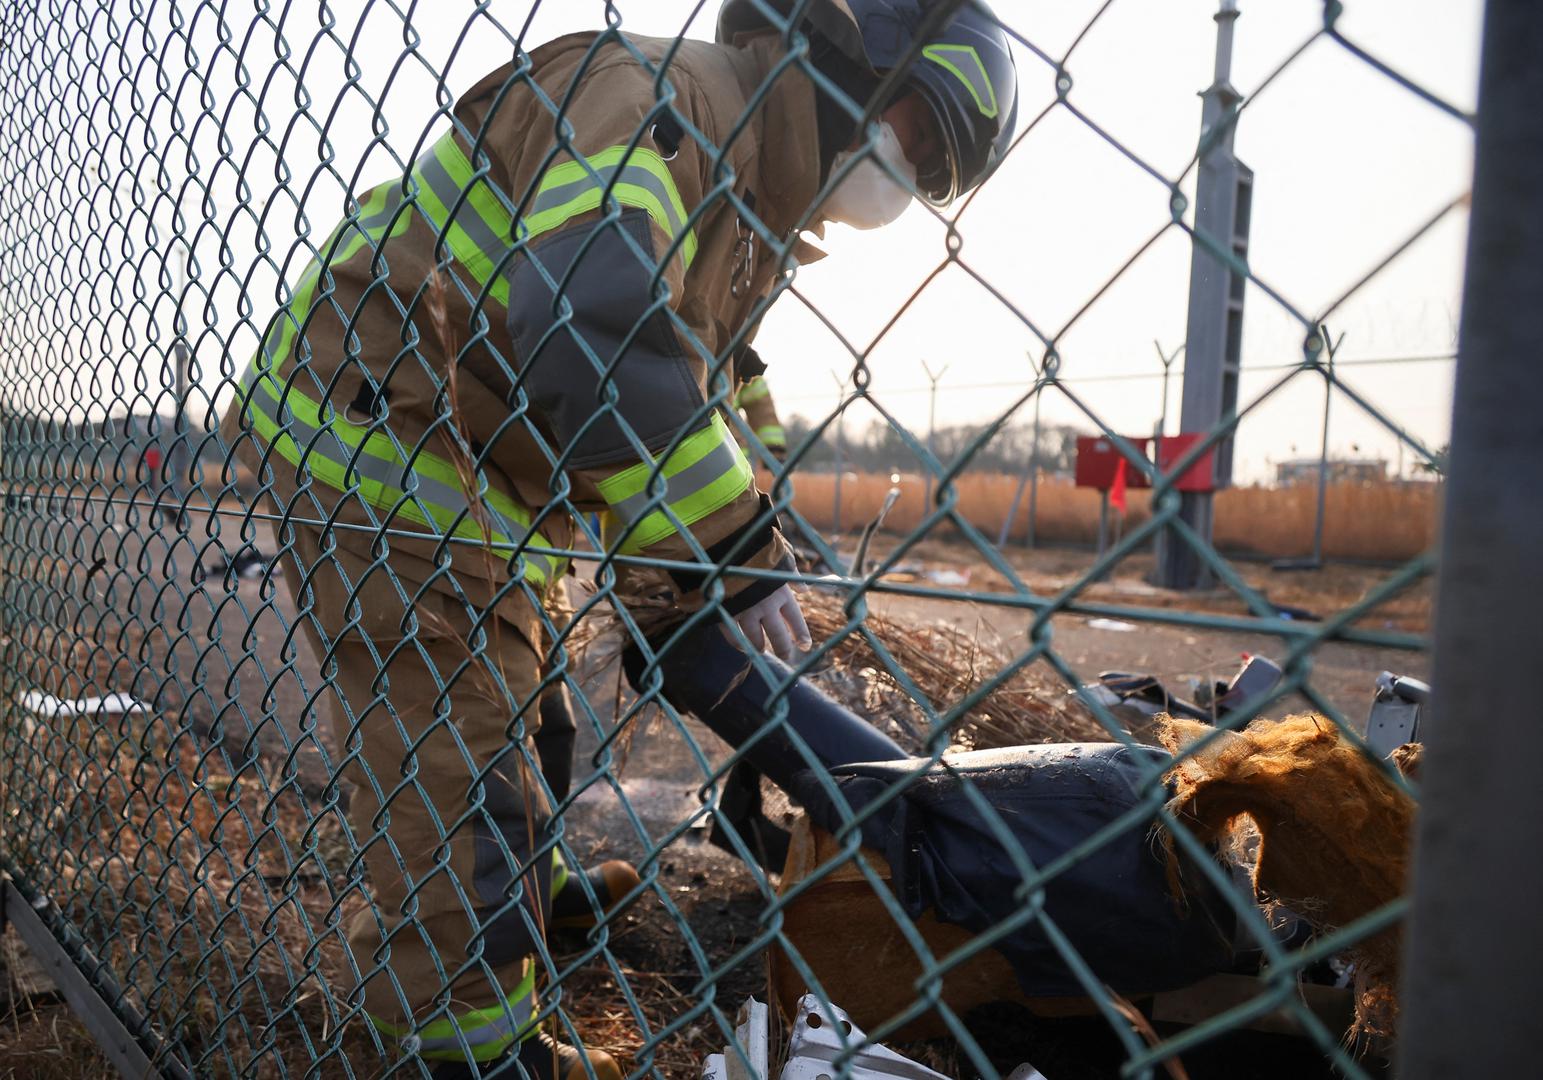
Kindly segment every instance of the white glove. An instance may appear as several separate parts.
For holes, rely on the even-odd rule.
[[[775,655],[790,663],[794,661],[798,649],[807,650],[813,646],[811,636],[797,600],[790,586],[785,584],[735,617],[737,623],[754,651],[763,651],[769,639]],[[724,633],[734,640],[728,628],[724,627]]]

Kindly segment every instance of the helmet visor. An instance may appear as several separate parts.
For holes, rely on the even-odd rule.
[[[946,112],[937,108],[929,95],[918,95],[926,102],[930,119],[937,133],[937,138],[933,144],[934,150],[926,164],[918,163],[918,189],[927,200],[937,206],[946,206],[953,202],[961,190],[961,165],[955,152],[958,140],[949,132],[950,118]]]
[[[943,125],[945,120],[928,96],[912,89],[895,99],[883,114],[885,120],[895,131],[907,159],[916,168],[918,193],[929,202],[942,205],[950,201],[957,190],[957,166],[949,152],[950,140]]]

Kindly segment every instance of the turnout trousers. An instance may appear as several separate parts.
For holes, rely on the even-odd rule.
[[[552,897],[568,874],[550,843],[549,810],[530,741],[539,727],[539,659],[526,636],[511,623],[491,617],[476,631],[463,600],[439,588],[424,588],[341,548],[325,552],[303,532],[297,545],[304,566],[332,559],[353,586],[332,585],[324,570],[309,580],[311,620],[292,563],[285,567],[328,684],[334,732],[343,775],[353,783],[348,819],[368,872],[370,902],[348,922],[348,937],[366,1010],[377,1029],[425,1058],[489,1060],[529,1034],[535,1004],[533,959],[545,937]],[[352,606],[356,617],[334,631],[329,624]],[[359,602],[325,594],[334,588],[349,588]]]

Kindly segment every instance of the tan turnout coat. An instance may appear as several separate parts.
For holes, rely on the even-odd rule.
[[[299,564],[325,563],[310,580],[316,616],[329,633],[347,630],[350,593],[357,590],[371,634],[390,639],[411,621],[398,601],[372,621],[373,597],[393,587],[382,566],[403,582],[460,592],[478,606],[492,602],[534,642],[542,596],[562,571],[561,560],[520,549],[526,529],[559,551],[575,545],[569,512],[619,511],[607,490],[632,484],[632,506],[649,468],[638,456],[594,462],[574,449],[557,418],[584,418],[599,408],[604,389],[534,394],[522,371],[534,348],[510,336],[508,310],[552,311],[551,285],[527,264],[546,239],[630,210],[635,226],[646,213],[653,255],[664,267],[648,288],[680,347],[677,362],[650,385],[648,409],[684,407],[707,443],[718,406],[733,400],[726,355],[782,271],[780,254],[766,238],[790,238],[816,192],[818,175],[813,86],[796,64],[777,72],[781,45],[769,34],[727,45],[586,34],[565,36],[531,51],[528,71],[509,64],[479,82],[454,106],[454,133],[425,142],[409,176],[374,188],[320,248],[326,269],[312,263],[270,329],[221,431],[292,525]],[[705,549],[735,534],[758,515],[759,497],[745,467],[747,487],[725,479],[696,502],[712,509],[686,524]],[[690,560],[691,548],[675,528],[660,532],[657,513],[640,554]],[[787,549],[779,534],[758,534],[765,542],[733,559],[744,566],[776,566]],[[606,274],[580,256],[576,272],[602,291]],[[619,171],[610,205],[602,205],[601,184]],[[750,207],[765,231],[749,230],[741,207]],[[726,593],[745,588],[745,579],[725,578]],[[627,417],[627,386],[615,408]]]

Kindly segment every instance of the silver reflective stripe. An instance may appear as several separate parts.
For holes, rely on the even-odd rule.
[[[685,226],[675,208],[674,201],[678,196],[668,188],[661,178],[644,166],[630,163],[622,165],[611,164],[594,167],[597,178],[588,174],[577,180],[555,187],[547,187],[538,192],[526,216],[535,217],[567,204],[589,190],[596,188],[606,189],[619,168],[622,173],[616,183],[633,185],[647,190],[653,194],[669,219],[673,236],[680,236]]]
[[[672,476],[667,477],[663,503],[674,506],[706,488],[738,466],[737,447],[730,442],[719,441],[703,458]],[[629,526],[647,515],[660,505],[658,497],[645,490],[611,505],[610,509],[624,524]]]
[[[438,144],[419,160],[414,170],[453,217],[454,224],[460,227],[489,261],[491,267],[495,267],[511,245],[512,240],[497,235],[468,200],[456,209],[457,200],[462,198],[464,190],[449,174],[437,156]],[[431,222],[442,235],[450,223]],[[420,202],[418,208],[421,213],[424,208]]]
[[[385,460],[363,451],[356,455],[330,430],[319,440],[322,431],[292,414],[286,421],[279,416],[280,403],[262,388],[256,386],[250,393],[254,406],[279,427],[299,446],[311,446],[311,453],[321,455],[346,470],[351,469],[361,477],[381,484],[395,493],[406,493],[450,513],[453,518],[464,513],[474,524],[478,520],[464,492],[395,462]],[[495,542],[517,545],[527,536],[528,530],[513,522],[484,500],[480,507],[488,516]],[[449,522],[439,522],[444,527],[449,528]]]
[[[401,205],[404,198],[400,183],[392,180],[387,191],[382,209],[371,215],[359,219],[356,225],[369,236],[372,241],[379,242]]]

